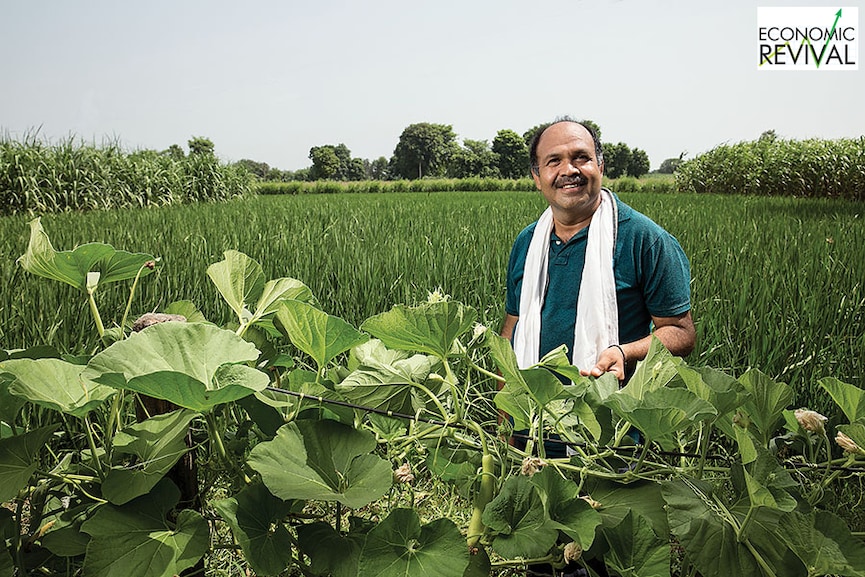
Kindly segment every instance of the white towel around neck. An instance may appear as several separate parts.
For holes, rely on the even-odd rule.
[[[572,364],[584,370],[594,366],[601,351],[613,344],[618,344],[618,315],[613,260],[617,235],[618,213],[616,202],[609,190],[602,188],[600,204],[589,225],[585,260],[578,298],[572,360]],[[552,210],[548,207],[538,220],[527,253],[520,297],[519,316],[513,342],[519,368],[527,368],[537,363],[539,359],[541,312],[547,287],[550,236],[553,228]]]

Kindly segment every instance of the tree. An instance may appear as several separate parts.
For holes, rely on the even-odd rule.
[[[463,146],[452,155],[448,167],[448,175],[456,178],[479,177],[485,178],[498,176],[497,157],[486,140],[478,140],[464,139]]]
[[[213,142],[209,139],[205,137],[194,137],[188,141],[189,155],[195,155],[204,154],[213,155],[215,147]]]
[[[446,172],[449,159],[457,149],[456,138],[451,125],[447,125],[428,123],[416,123],[405,128],[394,151],[392,162],[396,175],[408,179],[416,179],[425,176],[443,176]]]
[[[540,124],[528,130],[522,136],[527,147],[530,147],[532,141],[536,135],[552,124],[552,122]],[[579,122],[584,125],[589,127],[594,131],[596,136],[599,141],[601,140],[601,130],[598,124],[591,120],[580,120]]]
[[[369,168],[369,161],[361,158],[351,158],[348,164],[348,167],[346,171],[345,180],[354,181],[366,180],[368,178]]]
[[[386,180],[389,178],[388,167],[388,159],[383,156],[381,156],[373,161],[372,162],[370,168],[370,177],[375,180]]]
[[[181,160],[186,157],[184,151],[180,145],[176,144],[171,144],[169,148],[162,152],[161,154],[169,157],[175,160]]]
[[[665,174],[673,174],[679,166],[683,161],[684,155],[687,153],[681,152],[678,158],[669,158],[664,160],[661,164],[658,170],[658,173]]]
[[[499,156],[497,164],[501,177],[515,179],[528,175],[528,148],[523,138],[513,130],[507,129],[503,129],[498,132],[492,143],[492,151]]]
[[[333,145],[324,145],[326,146],[312,147],[310,150],[309,157],[313,163],[310,173],[312,180],[331,179],[336,175],[340,167],[340,160],[334,150]]]
[[[271,169],[267,163],[254,161],[250,159],[241,159],[234,164],[237,166],[243,167],[251,174],[262,180],[267,178],[268,174]]]
[[[634,148],[631,152],[630,162],[629,162],[627,171],[628,175],[638,178],[648,173],[650,168],[650,163],[649,158],[646,152],[638,148]]]
[[[351,168],[351,160],[352,162],[351,152],[345,144],[341,143],[337,145],[326,145],[331,147],[339,161],[339,166],[334,177],[336,180],[353,180],[350,178]]]
[[[624,143],[620,143],[614,144],[606,144],[603,146],[604,152],[604,174],[610,178],[614,179],[623,176],[627,173],[631,158],[631,152],[629,147]]]

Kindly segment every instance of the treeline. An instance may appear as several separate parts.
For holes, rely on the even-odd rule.
[[[736,194],[767,196],[789,196],[815,198],[835,198],[865,201],[865,135],[855,139],[824,140],[820,139],[796,140],[781,139],[771,130],[763,133],[759,140],[719,146],[679,165],[675,173],[678,191],[690,193]]]
[[[344,143],[313,146],[308,155],[313,165],[296,171],[282,171],[271,167],[265,163],[244,159],[237,162],[261,181],[368,181],[413,180],[425,178],[465,179],[470,178],[519,179],[529,176],[529,146],[535,134],[549,124],[535,126],[521,135],[510,129],[499,130],[493,141],[466,139],[459,143],[451,125],[428,123],[417,123],[405,127],[390,159],[383,156],[373,160],[352,157],[350,149]],[[605,171],[612,179],[627,175],[637,178],[649,172],[650,164],[648,155],[639,148],[631,149],[626,143],[604,143]],[[590,125],[600,138],[601,132],[597,124],[585,119],[584,124]]]
[[[401,193],[412,192],[421,193],[446,192],[515,191],[535,191],[535,185],[531,178],[509,179],[483,178],[473,177],[461,179],[436,178],[408,180],[404,179],[387,181],[374,180],[352,181],[293,181],[287,182],[265,181],[254,184],[253,189],[257,194],[270,195],[284,194],[293,195],[352,193]],[[676,185],[672,178],[660,178],[640,179],[625,176],[618,179],[604,179],[604,185],[617,192],[629,193],[634,192],[671,193],[676,191]]]
[[[116,141],[99,146],[86,144],[70,137],[56,144],[45,143],[32,134],[20,142],[0,135],[0,215],[27,212],[39,213],[93,210],[127,207],[161,206],[171,204],[224,200],[249,193],[252,187],[248,173],[239,167],[222,163],[216,158],[211,140],[201,137],[190,139],[188,156],[178,144],[164,151],[143,150],[126,153]]]

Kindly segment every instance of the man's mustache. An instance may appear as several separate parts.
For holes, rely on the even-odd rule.
[[[562,177],[557,180],[557,186],[561,187],[574,184],[579,185],[583,185],[587,183],[588,179],[582,175],[578,174],[571,177]]]

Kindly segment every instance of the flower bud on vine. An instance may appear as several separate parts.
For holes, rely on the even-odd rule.
[[[825,424],[828,420],[828,418],[814,411],[803,409],[797,409],[795,412],[795,416],[799,424],[807,431],[814,433],[825,434]]]
[[[409,484],[413,482],[415,478],[411,470],[409,463],[405,463],[393,471],[394,483]]]
[[[565,545],[563,554],[564,560],[567,563],[572,561],[576,561],[580,558],[582,553],[582,549],[580,545],[572,541]]]
[[[860,447],[847,435],[839,431],[836,435],[835,440],[838,445],[847,453],[865,455],[865,451]]]
[[[546,465],[546,462],[541,459],[537,457],[526,457],[523,461],[521,467],[521,473],[522,475],[531,477],[532,476]]]

